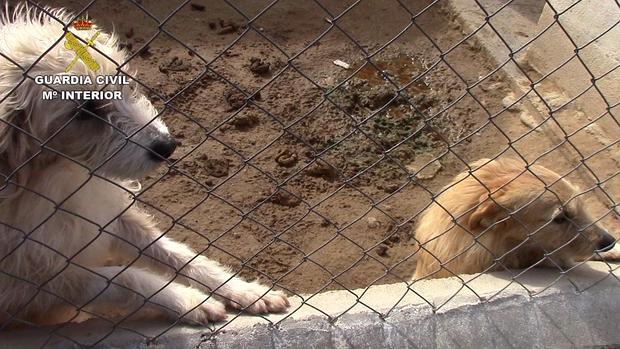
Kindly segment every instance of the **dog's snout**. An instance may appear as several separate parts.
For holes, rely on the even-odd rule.
[[[170,157],[174,152],[178,144],[174,138],[168,136],[168,137],[158,139],[154,141],[150,146],[151,153],[150,154],[154,160],[161,161]]]
[[[597,250],[599,252],[603,252],[608,251],[614,247],[615,243],[615,238],[609,234],[607,233],[603,233],[601,239],[598,243]]]

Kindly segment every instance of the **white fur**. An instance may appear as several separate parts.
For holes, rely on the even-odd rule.
[[[137,207],[128,190],[128,180],[146,174],[162,162],[149,157],[149,144],[159,137],[171,137],[148,99],[134,90],[128,90],[125,100],[115,101],[97,114],[106,122],[73,120],[77,105],[66,101],[41,101],[42,87],[35,85],[29,77],[20,85],[24,69],[28,69],[44,51],[53,49],[27,73],[31,77],[40,74],[61,74],[74,56],[55,41],[64,35],[61,24],[47,15],[20,5],[14,13],[5,15],[0,21],[0,53],[18,63],[22,69],[0,57],[0,98],[6,98],[0,105],[0,215],[0,322],[21,320],[41,324],[75,320],[78,309],[99,316],[119,315],[126,316],[139,309],[156,309],[174,319],[182,315],[186,321],[202,323],[225,319],[225,305],[255,313],[286,310],[288,302],[283,293],[271,291],[265,286],[244,281],[217,263],[195,253],[186,246],[162,235],[150,218]],[[126,54],[118,48],[116,36],[102,32],[94,46],[116,62],[111,61],[92,49],[88,50],[102,66],[101,74],[114,74],[118,63],[126,60]],[[67,24],[73,16],[64,10],[46,9]],[[74,68],[76,74],[93,74],[79,61]],[[87,33],[76,33],[88,40],[98,27]]]

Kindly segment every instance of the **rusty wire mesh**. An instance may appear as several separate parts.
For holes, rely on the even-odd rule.
[[[184,240],[189,236],[200,237],[188,242],[197,252],[232,265],[236,276],[255,277],[271,288],[283,290],[292,298],[300,300],[278,322],[289,317],[305,304],[333,321],[360,303],[387,319],[405,296],[397,298],[389,311],[379,311],[364,302],[365,291],[355,293],[351,290],[386,283],[406,283],[408,292],[422,298],[434,311],[444,306],[426,299],[411,279],[420,247],[413,237],[412,226],[458,172],[468,171],[475,177],[469,164],[479,158],[519,157],[529,165],[562,162],[561,177],[578,176],[587,187],[578,196],[593,193],[606,204],[592,224],[605,220],[616,221],[617,193],[610,189],[617,176],[617,163],[613,161],[619,125],[613,110],[619,105],[600,90],[598,83],[617,74],[618,65],[602,73],[587,64],[579,54],[617,28],[617,23],[584,42],[577,42],[563,26],[561,18],[581,4],[581,0],[562,10],[545,1],[531,2],[551,10],[555,19],[547,26],[521,40],[518,46],[505,37],[500,17],[518,1],[472,2],[484,17],[472,27],[461,24],[447,1],[393,1],[376,3],[359,0],[338,5],[318,0],[305,3],[302,12],[311,7],[312,19],[322,21],[322,29],[291,46],[276,24],[290,19],[282,16],[264,28],[260,21],[283,5],[292,19],[304,16],[293,11],[300,5],[277,0],[261,5],[225,0],[220,3],[237,21],[208,16],[211,5],[187,0],[170,7],[164,14],[153,14],[147,1],[130,1],[121,5],[136,12],[150,32],[144,41],[129,43],[134,31],[121,43],[133,54],[117,68],[135,81],[160,109],[160,114],[174,131],[184,131],[183,147],[160,171],[146,179],[140,192],[127,194],[162,221],[161,234]],[[559,29],[574,46],[574,53],[549,72],[537,73],[521,58],[552,28]],[[576,63],[591,77],[590,85],[569,97],[551,101],[542,87],[559,70]],[[185,51],[196,70],[184,68],[178,56],[158,66],[164,80],[154,87],[154,78],[140,75],[141,65],[158,58],[157,41],[163,37],[180,52]],[[218,50],[205,49],[198,40],[189,41],[171,22],[184,13],[195,13],[208,19],[195,22],[198,31],[216,33],[222,39]],[[90,314],[110,324],[111,329],[90,343],[82,343],[61,333],[66,324],[55,325],[43,347],[58,336],[79,345],[94,345],[105,340],[115,329],[125,329],[154,340],[182,322],[184,313],[165,330],[155,336],[139,333],[124,324],[131,314],[113,320]],[[371,8],[371,16],[384,10],[407,19],[381,40],[367,35],[378,28],[365,28],[361,7]],[[534,296],[569,276],[570,268],[555,264],[560,274],[555,281],[535,290],[520,281],[521,276],[539,263],[515,271],[503,265],[501,256],[494,255],[494,263],[484,271],[503,270],[510,276],[505,288],[516,283]],[[357,301],[338,315],[311,305],[314,295],[333,289],[347,290]],[[266,58],[251,58],[249,67],[231,63],[233,70],[222,68],[245,50],[252,50],[251,41],[261,42]],[[591,133],[596,122],[604,124],[610,139],[588,148],[578,138]],[[576,109],[581,97],[595,95],[604,106],[600,114]],[[480,42],[493,35],[505,53],[503,59],[493,59]],[[228,320],[212,324],[204,335],[205,342],[241,315],[242,311],[229,312]],[[188,109],[188,105],[210,99],[224,105],[219,111]],[[341,45],[321,60],[312,55],[316,48],[334,41]],[[7,314],[0,328],[7,332],[15,323],[36,326],[14,314]],[[530,124],[522,115],[533,100],[538,101],[539,120]],[[105,1],[95,0],[75,8],[76,19]],[[213,146],[228,154],[228,160],[214,160],[204,145]],[[16,184],[14,178],[24,164],[5,173],[5,182]],[[166,90],[182,69],[191,77]],[[205,194],[174,197],[168,191],[193,190]],[[445,39],[434,27],[444,19],[443,29],[457,33]],[[204,216],[198,226],[186,219],[199,210]],[[455,275],[463,287],[477,294],[469,284],[474,280]],[[60,295],[53,295],[86,313],[85,304],[76,304]],[[308,234],[313,243],[301,244],[295,234]],[[202,206],[217,207],[218,217],[207,215]],[[577,236],[551,251],[544,251],[545,259],[574,240]],[[469,71],[476,60],[485,60],[484,69]],[[238,74],[253,75],[253,83],[241,83]],[[43,140],[40,148],[64,158]],[[307,67],[330,66],[322,75]],[[615,277],[616,266],[609,265],[609,273],[600,278]],[[48,16],[53,16],[38,3],[28,2]],[[44,293],[44,285],[21,279]],[[33,79],[29,67],[22,67],[25,79]],[[139,70],[136,76],[126,69],[129,63]],[[323,252],[336,244],[341,247],[325,256]],[[250,240],[238,230],[262,237]],[[303,85],[305,95],[295,94],[295,87]],[[312,228],[326,232],[322,236],[312,236]],[[489,139],[485,147],[475,145],[480,139]],[[333,65],[334,60],[343,61],[349,68]],[[578,292],[594,286],[575,285]],[[344,265],[326,264],[342,258]],[[67,262],[85,269],[66,255]],[[479,296],[482,303],[494,296]],[[220,221],[206,232],[212,220]],[[601,167],[612,172],[601,176]],[[100,234],[111,234],[101,225]],[[26,241],[33,232],[22,232]],[[370,230],[372,237],[359,238]],[[539,137],[552,141],[540,144]],[[264,185],[257,194],[252,188]],[[564,115],[581,113],[581,118]],[[282,81],[293,82],[280,88]]]

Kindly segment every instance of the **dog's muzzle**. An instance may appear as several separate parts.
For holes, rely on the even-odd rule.
[[[158,138],[151,143],[149,147],[150,152],[150,156],[153,160],[158,161],[163,161],[169,158],[174,152],[178,144],[176,140],[169,135],[167,135]]]
[[[605,252],[610,250],[614,247],[615,243],[615,238],[609,234],[604,232],[602,238],[599,242],[597,248],[597,252]]]

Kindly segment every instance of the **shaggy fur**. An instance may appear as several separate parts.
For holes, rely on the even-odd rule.
[[[65,33],[62,24],[48,14],[68,24],[75,16],[63,10],[51,9],[40,11],[20,5],[12,14],[3,14],[0,24],[0,175],[0,320],[20,320],[43,324],[76,319],[77,309],[102,316],[109,314],[126,316],[141,308],[153,309],[174,319],[182,315],[186,321],[203,323],[225,319],[225,305],[255,313],[283,311],[289,306],[286,296],[258,283],[244,281],[219,264],[164,236],[147,215],[139,210],[128,188],[128,180],[145,175],[162,163],[174,150],[174,141],[149,100],[132,86],[106,86],[107,89],[123,89],[124,100],[103,102],[42,100],[43,86],[36,85],[31,78],[38,75],[63,74],[75,54],[63,46]],[[118,47],[116,35],[102,32],[88,51],[102,67],[98,74],[115,75],[119,65],[127,59],[127,53]],[[70,74],[96,76],[83,62],[77,61]],[[70,31],[84,40],[90,39],[99,28],[86,31]],[[78,88],[98,90],[104,86],[86,86]],[[24,80],[24,69],[29,77]],[[54,86],[59,89],[72,87]]]
[[[452,183],[445,187],[432,205],[424,212],[414,235],[420,246],[414,279],[447,277],[457,274],[468,274],[503,268],[525,268],[533,265],[570,266],[576,261],[591,257],[597,251],[604,251],[613,248],[614,239],[598,224],[588,211],[580,192],[576,187],[555,173],[539,165],[533,165],[528,168],[518,159],[502,158],[496,160],[482,159],[472,164],[473,175],[466,172],[459,174]]]

